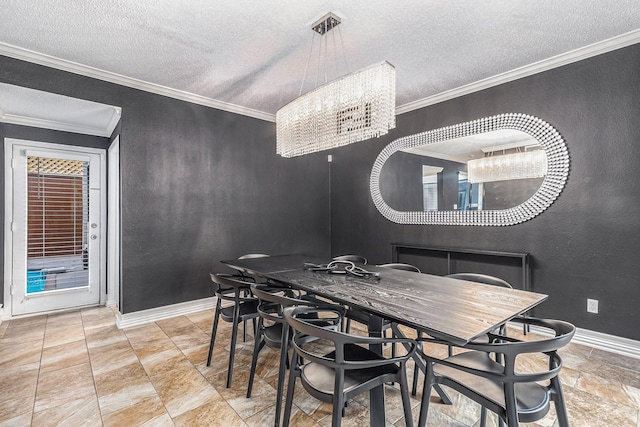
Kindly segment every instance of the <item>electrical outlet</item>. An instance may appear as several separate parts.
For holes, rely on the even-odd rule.
[[[598,305],[599,301],[595,299],[587,299],[587,312],[597,314],[598,312]]]

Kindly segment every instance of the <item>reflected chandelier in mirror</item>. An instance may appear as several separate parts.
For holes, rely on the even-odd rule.
[[[507,113],[437,129],[396,139],[384,148],[377,158],[373,166],[370,179],[370,189],[373,202],[382,215],[393,222],[401,224],[465,225],[502,226],[514,225],[528,220],[538,215],[550,206],[564,188],[569,173],[569,155],[563,139],[557,130],[543,120],[525,114]],[[415,154],[421,150],[432,151],[437,145],[459,143],[463,140],[473,137],[492,137],[501,134],[524,134],[533,140],[538,151],[522,152],[523,157],[534,152],[537,163],[537,170],[532,175],[514,176],[514,179],[529,177],[541,180],[539,188],[513,205],[500,209],[483,208],[467,202],[464,208],[456,203],[451,206],[457,210],[443,211],[428,207],[425,187],[425,204],[423,210],[399,207],[396,202],[388,203],[393,192],[381,185],[381,176],[388,175],[389,168],[384,172],[383,167],[394,153],[403,152]],[[513,155],[494,156],[490,153],[482,160],[491,160],[498,165]],[[463,163],[459,176],[466,176],[469,163]],[[431,168],[436,176],[441,168]],[[488,177],[484,180],[502,179]],[[547,156],[540,156],[543,151]],[[511,169],[524,168],[519,166]]]

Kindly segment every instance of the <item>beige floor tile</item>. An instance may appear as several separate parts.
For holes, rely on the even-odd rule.
[[[84,401],[90,397],[96,400],[96,396],[93,377],[89,363],[73,366],[46,373],[41,373],[38,380],[36,399],[34,407],[34,412],[39,412],[60,406],[66,405],[73,401],[77,400]]]
[[[27,412],[7,419],[6,420],[0,417],[0,427],[28,427],[31,425],[32,415],[31,409]]]
[[[173,422],[167,412],[158,396],[154,394],[143,399],[138,399],[123,407],[121,409],[110,412],[105,412],[102,404],[100,405],[102,413],[104,425],[105,427],[136,426],[147,424],[151,426],[172,426]]]
[[[81,313],[83,324],[86,330],[108,326],[115,325],[116,313],[112,307],[94,307],[94,308],[81,309]]]
[[[20,340],[9,341],[5,338],[0,338],[0,369],[7,369],[13,367],[27,365],[40,362],[42,354],[43,339],[32,341],[18,341]]]
[[[13,419],[27,413],[31,413],[34,404],[39,371],[37,362],[29,365],[21,365],[3,369],[0,378],[0,422],[8,422]]]
[[[9,322],[7,321],[2,322],[0,319],[0,338],[3,338],[7,328],[8,328]]]
[[[564,387],[563,390],[565,397],[571,425],[576,426],[598,426],[637,427],[638,421],[638,410],[609,400],[605,400],[596,395],[569,387]]]
[[[134,362],[132,364],[95,376],[95,384],[101,410],[103,416],[120,411],[131,405],[157,397],[156,391],[151,381],[140,363]]]
[[[2,341],[5,344],[23,343],[29,341],[43,341],[46,325],[46,318],[41,321],[28,323],[28,322],[13,323],[18,321],[11,320],[3,336]]]
[[[218,395],[217,397],[213,397],[208,401],[197,407],[189,410],[174,418],[175,425],[180,427],[185,426],[245,426],[245,422],[240,417],[222,397]]]
[[[123,341],[120,341],[107,345],[96,348],[89,348],[89,353],[93,374],[97,376],[106,372],[110,372],[139,361],[139,360],[127,340]]]
[[[80,340],[49,347],[43,349],[41,365],[41,372],[47,372],[89,362],[89,353],[84,338]]]
[[[117,328],[114,323],[113,325],[104,325],[89,329],[85,328],[86,339],[88,348],[91,349],[102,347],[113,344],[127,342],[127,338],[124,332]]]
[[[34,412],[32,426],[60,426],[64,425],[73,426],[100,426],[102,422],[97,400],[94,395],[83,399],[71,399],[67,400],[62,404],[57,406]]]
[[[68,325],[50,325],[50,321],[46,327],[44,339],[44,349],[51,347],[62,345],[80,340],[85,340],[84,328],[83,327],[82,322],[75,322]]]

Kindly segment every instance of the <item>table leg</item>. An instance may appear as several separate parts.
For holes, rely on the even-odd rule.
[[[385,404],[384,385],[375,388],[370,391],[370,426],[375,427],[381,427],[385,425]],[[369,336],[374,337],[381,337],[383,323],[383,319],[377,316],[370,315],[369,317],[368,328]],[[370,350],[382,355],[383,351],[382,344],[370,344]]]

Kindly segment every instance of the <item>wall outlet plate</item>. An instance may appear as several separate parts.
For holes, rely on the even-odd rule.
[[[599,301],[595,299],[587,299],[587,312],[597,314],[599,309]]]

